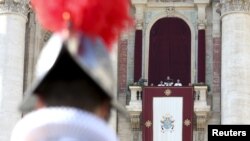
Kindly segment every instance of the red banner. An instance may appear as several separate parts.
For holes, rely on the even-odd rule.
[[[143,141],[161,141],[165,140],[172,141],[192,141],[193,131],[192,133],[193,115],[193,87],[144,87],[143,92],[143,112],[142,110],[143,118]]]

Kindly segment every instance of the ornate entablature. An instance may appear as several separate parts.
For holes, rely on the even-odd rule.
[[[137,29],[144,29],[152,18],[156,16],[160,13],[165,13],[166,17],[175,17],[175,14],[179,12],[181,8],[182,9],[193,9],[195,6],[195,4],[189,1],[194,1],[192,0],[132,0],[132,4],[133,4],[135,8],[136,28]]]
[[[30,11],[29,2],[31,0],[15,0],[11,1],[7,0],[0,0],[0,14],[11,13],[19,14],[26,17],[27,15]]]
[[[219,9],[219,10],[217,11],[221,13],[221,17],[222,16],[229,13],[238,12],[242,12],[250,14],[250,1],[248,0],[221,0],[221,3],[217,5]]]

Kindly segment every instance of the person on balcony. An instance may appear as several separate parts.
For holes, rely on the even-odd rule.
[[[173,86],[173,79],[170,78],[170,76],[167,76],[165,83],[164,81],[165,86]]]
[[[182,82],[181,84],[180,79],[177,79],[177,82],[173,85],[176,86],[182,86]]]
[[[159,81],[161,82],[157,85],[160,86],[165,86],[163,82],[164,81]]]

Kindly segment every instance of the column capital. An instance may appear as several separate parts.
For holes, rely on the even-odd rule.
[[[143,28],[143,20],[139,19],[137,19],[136,22],[136,29],[138,30],[142,30]]]
[[[27,17],[27,15],[30,11],[30,6],[29,4],[30,0],[15,0],[11,1],[5,0],[0,0],[0,16],[1,14],[12,13],[17,14],[25,17],[26,19]]]
[[[206,28],[207,24],[207,19],[203,18],[205,19],[197,19],[198,29],[198,30],[202,30]]]
[[[223,16],[227,14],[238,12],[241,12],[250,14],[250,1],[248,0],[221,0],[221,2],[217,4],[218,12],[219,14],[220,12],[222,17]]]
[[[206,13],[206,8],[207,6],[210,2],[210,0],[194,0],[195,5],[196,4],[198,12],[198,20],[197,18],[198,29],[205,29],[207,24]]]
[[[135,11],[136,25],[136,29],[141,30],[143,29],[143,25],[144,15],[144,5],[142,4],[137,4],[139,5],[135,5]]]

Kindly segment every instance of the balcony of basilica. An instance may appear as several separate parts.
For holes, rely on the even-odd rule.
[[[193,137],[193,141],[202,141],[206,140],[207,123],[211,109],[210,105],[208,105],[208,91],[209,87],[206,85],[197,85],[193,84],[195,85],[189,86],[192,88],[193,92],[193,116],[192,123]],[[130,94],[128,102],[128,104],[126,107],[130,115],[130,122],[132,130],[133,136],[133,141],[138,141],[142,140],[141,137],[143,133],[143,128],[145,128],[145,124],[143,123],[146,123],[143,118],[142,113],[144,108],[143,107],[144,88],[148,86],[134,84],[136,85],[130,85],[129,88]],[[162,86],[164,87],[158,86],[150,86],[151,88],[154,87],[157,89],[160,87],[164,89],[181,89],[186,87],[184,86],[174,87]],[[147,112],[149,111],[145,111],[143,112]]]

